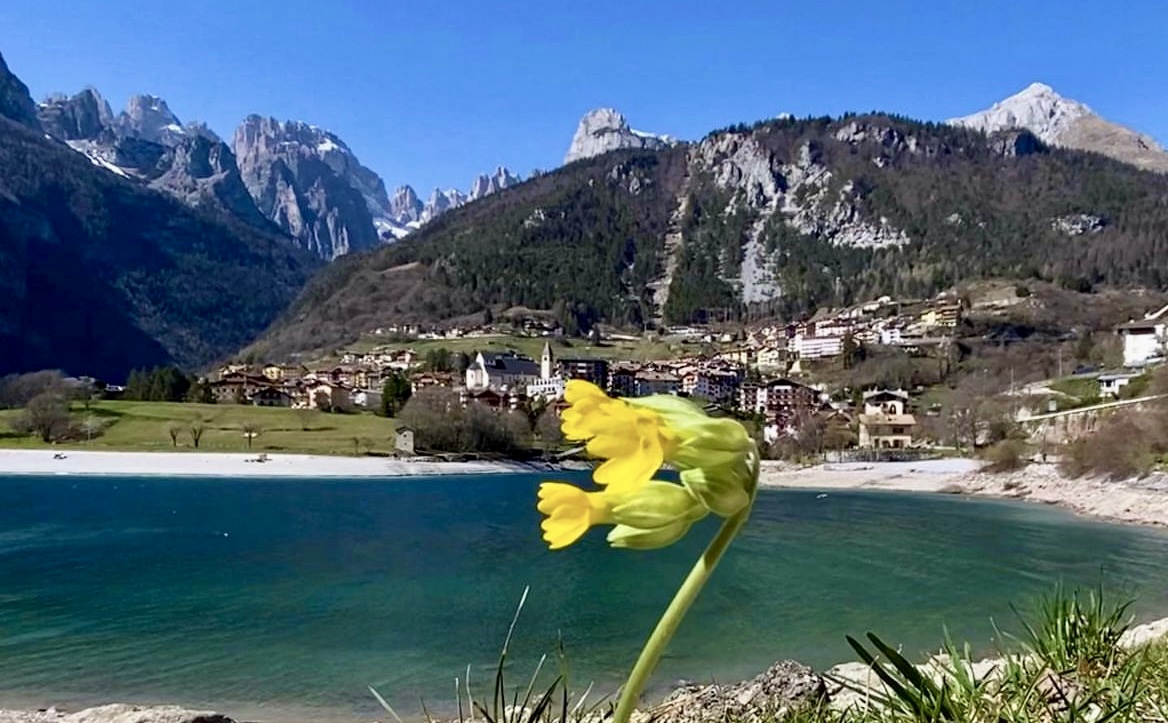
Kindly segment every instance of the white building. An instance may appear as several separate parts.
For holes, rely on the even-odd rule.
[[[1105,396],[1118,397],[1122,389],[1141,375],[1137,373],[1115,373],[1100,375],[1097,379],[1099,387],[1100,396]]]
[[[489,389],[500,390],[526,386],[541,379],[540,368],[533,360],[513,353],[498,354],[485,352],[479,352],[466,370],[465,383],[468,390],[473,392]]]
[[[891,326],[880,330],[880,344],[887,345],[898,345],[902,343],[903,339],[901,326]]]
[[[916,422],[915,417],[908,412],[908,395],[900,390],[881,390],[863,394],[863,413],[859,417],[859,444],[860,448],[899,449],[910,447]]]
[[[834,357],[840,355],[843,349],[843,336],[797,336],[794,340],[794,351],[800,359],[813,359]]]
[[[354,389],[350,395],[352,402],[355,406],[367,409],[376,409],[380,407],[382,399],[382,394],[380,390],[370,389]]]
[[[562,398],[565,392],[566,384],[566,380],[562,377],[557,375],[549,379],[541,379],[533,381],[527,383],[526,390],[529,397],[536,398],[542,398],[553,400]]]
[[[1165,315],[1168,305],[1138,320],[1130,321],[1117,329],[1124,339],[1124,366],[1131,367],[1142,366],[1165,355],[1165,350],[1168,345],[1168,320]]]

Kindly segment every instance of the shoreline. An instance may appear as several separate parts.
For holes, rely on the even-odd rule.
[[[1120,523],[1168,527],[1168,475],[1153,475],[1144,479],[1112,482],[1096,479],[1069,479],[1061,475],[1054,464],[1034,464],[1015,472],[994,474],[980,471],[981,462],[964,457],[908,462],[848,462],[799,467],[779,461],[762,461],[760,488],[775,489],[891,491],[978,496],[1054,505],[1084,516]],[[562,471],[589,468],[587,463],[570,461],[559,463],[494,460],[444,461],[431,458],[353,457],[268,452],[265,462],[256,462],[260,453],[210,452],[146,452],[33,449],[0,449],[0,476],[51,476],[230,477],[252,479],[367,479]]]
[[[206,477],[278,478],[370,478],[469,475],[530,472],[565,469],[567,467],[541,462],[497,461],[442,461],[425,458],[349,457],[284,453],[266,453],[266,462],[255,461],[261,453],[175,452],[136,452],[77,450],[34,450],[0,449],[0,475],[23,476],[47,476],[66,475],[89,476]],[[55,458],[54,454],[62,454],[64,458]]]
[[[774,462],[763,462],[760,483],[760,488],[823,490],[866,490],[965,495],[1045,504],[1059,507],[1079,515],[1116,523],[1168,527],[1168,477],[1159,474],[1137,480],[1109,481],[1092,478],[1071,479],[1063,476],[1053,463],[1033,464],[1015,472],[993,473],[980,471],[981,462],[969,459],[943,459],[915,462],[855,463],[827,464],[801,468]]]

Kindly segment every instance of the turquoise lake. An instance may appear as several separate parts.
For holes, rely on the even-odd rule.
[[[597,531],[580,544],[552,554],[540,542],[533,492],[542,474],[379,480],[261,480],[92,477],[0,477],[0,707],[111,702],[175,703],[209,707],[246,719],[384,720],[366,686],[375,686],[401,713],[417,713],[421,699],[433,710],[448,710],[456,679],[471,665],[471,683],[485,690],[517,601],[527,584],[531,590],[510,654],[516,683],[562,638],[578,690],[593,681],[606,692],[618,686],[653,624],[714,528],[705,524],[673,548],[651,552],[610,551]],[[843,636],[873,630],[911,652],[935,649],[945,630],[989,651],[993,619],[1012,628],[1011,602],[1025,604],[1058,580],[1091,586],[1101,579],[1136,596],[1139,618],[1168,615],[1168,534],[1158,530],[1098,523],[1039,505],[932,495],[797,491],[761,492],[754,516],[678,634],[653,683],[658,694],[678,680],[730,680],[751,676],[779,658],[795,658],[821,668],[853,658]]]

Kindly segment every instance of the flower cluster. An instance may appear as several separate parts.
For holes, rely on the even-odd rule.
[[[569,381],[564,396],[569,405],[561,417],[565,438],[585,442],[588,454],[606,460],[595,469],[593,479],[600,489],[591,492],[561,481],[540,484],[538,510],[546,516],[541,525],[544,539],[553,550],[571,545],[594,525],[614,525],[607,538],[612,547],[648,549],[666,546],[681,538],[693,523],[711,513],[728,518],[750,505],[758,478],[758,456],[756,445],[738,421],[708,417],[700,407],[682,398],[665,395],[628,399],[608,397],[599,387],[582,380]],[[679,470],[680,484],[653,478],[666,463]]]

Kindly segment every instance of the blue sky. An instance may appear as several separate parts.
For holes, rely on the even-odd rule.
[[[201,120],[226,137],[248,112],[303,120],[334,130],[390,187],[409,182],[423,194],[436,185],[466,188],[474,174],[504,164],[522,174],[559,165],[580,115],[595,106],[616,106],[636,128],[694,139],[715,128],[790,112],[800,116],[880,109],[926,119],[940,119],[981,109],[1038,79],[1116,121],[1168,141],[1168,3],[1152,0],[1118,2],[907,0],[745,0],[735,3],[590,0],[398,2],[394,0],[167,1],[5,0],[0,5],[0,52],[37,97],[95,86],[118,110],[135,91],[160,94],[183,121]]]

